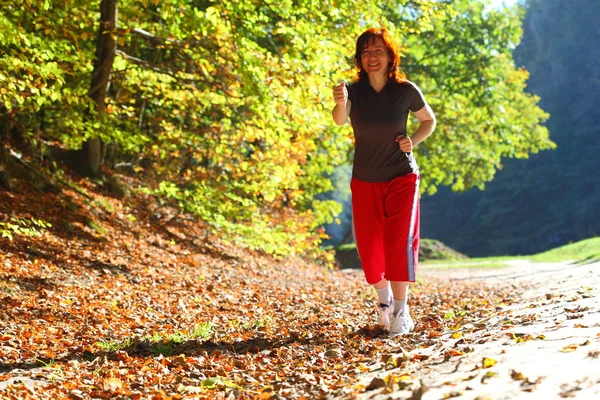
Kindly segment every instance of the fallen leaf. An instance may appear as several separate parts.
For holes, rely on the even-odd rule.
[[[565,347],[560,351],[565,353],[576,351],[578,347],[578,345],[574,344],[572,344]]]
[[[524,380],[527,378],[520,372],[518,372],[514,370],[511,370],[511,378],[514,380]]]
[[[489,368],[494,366],[495,364],[496,366],[497,361],[494,359],[486,357],[484,357],[482,361],[482,368]]]
[[[497,376],[497,373],[493,371],[487,371],[481,379],[481,383],[484,384],[485,384],[487,380],[493,377]]]

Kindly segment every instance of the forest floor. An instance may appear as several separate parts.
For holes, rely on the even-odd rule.
[[[358,270],[335,270],[297,258],[279,260],[220,242],[196,222],[133,192],[124,199],[113,198],[101,185],[75,178],[58,193],[38,194],[21,181],[13,185],[13,192],[0,191],[0,224],[37,219],[53,224],[44,229],[34,224],[23,226],[42,235],[26,236],[15,231],[14,239],[0,238],[0,399],[89,399],[93,398],[150,399],[337,399],[545,398],[574,397],[585,399],[600,395],[600,370],[596,367],[600,350],[600,323],[598,302],[599,264],[531,264],[524,262],[507,268],[447,269],[440,265],[421,267],[419,281],[411,286],[410,309],[417,324],[414,333],[390,340],[375,324],[375,295]]]

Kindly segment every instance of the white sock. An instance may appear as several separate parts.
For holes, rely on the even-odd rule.
[[[375,288],[376,291],[378,296],[379,304],[381,305],[385,305],[390,306],[391,293],[389,285],[388,286],[378,289],[380,288]]]
[[[394,311],[393,315],[395,316],[399,314],[406,313],[408,313],[408,305],[406,304],[406,300],[398,300],[394,299]]]

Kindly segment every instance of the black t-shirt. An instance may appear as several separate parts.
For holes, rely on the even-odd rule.
[[[348,98],[351,102],[350,117],[355,139],[355,149],[353,167],[353,177],[362,181],[371,182],[387,182],[397,177],[419,171],[413,153],[405,153],[400,150],[398,144],[394,139],[399,135],[407,135],[407,122],[409,110],[414,112],[420,110],[425,104],[425,100],[420,90],[411,82],[398,83],[391,79],[386,84],[380,92],[376,92],[366,79],[348,85]]]

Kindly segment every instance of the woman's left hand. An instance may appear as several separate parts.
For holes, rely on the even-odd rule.
[[[395,140],[398,144],[401,151],[405,153],[409,153],[413,151],[413,146],[412,142],[410,138],[404,135],[398,135],[395,139]]]

